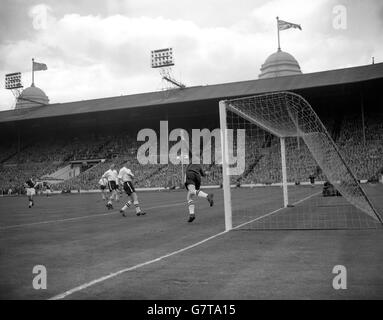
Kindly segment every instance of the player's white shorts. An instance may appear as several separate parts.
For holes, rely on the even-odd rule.
[[[35,188],[26,188],[27,197],[28,196],[34,196],[36,193]]]

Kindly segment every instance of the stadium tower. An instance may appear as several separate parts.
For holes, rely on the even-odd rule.
[[[302,73],[299,64],[295,58],[290,54],[279,49],[278,51],[270,55],[265,61],[260,68],[261,72],[259,75],[259,79],[270,78],[284,76],[294,75],[298,75]]]
[[[28,108],[40,106],[49,104],[49,99],[48,97],[43,90],[37,87],[32,82],[31,86],[23,90],[19,97],[17,98],[17,102],[15,108],[16,109]]]

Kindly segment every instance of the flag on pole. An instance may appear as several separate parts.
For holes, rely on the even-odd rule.
[[[34,62],[33,60],[33,71],[47,70],[47,65],[43,63]]]
[[[292,23],[281,20],[278,20],[278,30],[285,30],[291,28],[299,28],[297,29],[302,30],[301,26],[297,24]]]

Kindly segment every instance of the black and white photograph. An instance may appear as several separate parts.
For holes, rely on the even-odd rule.
[[[0,300],[122,300],[139,312],[137,319],[230,318],[246,319],[240,302],[267,300],[382,300],[383,294],[383,2],[379,0],[157,0],[0,0]]]

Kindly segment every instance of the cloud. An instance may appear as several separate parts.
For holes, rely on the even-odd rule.
[[[48,70],[35,73],[35,84],[44,89],[52,103],[159,90],[162,83],[157,70],[150,69],[150,50],[173,46],[175,54],[174,76],[189,86],[257,79],[261,65],[268,55],[276,51],[277,46],[275,17],[279,15],[281,19],[302,25],[303,31],[292,29],[281,32],[282,49],[294,55],[299,62],[304,73],[369,63],[372,55],[378,56],[383,50],[382,44],[378,40],[382,31],[382,5],[375,1],[357,3],[345,1],[348,14],[348,30],[336,30],[332,27],[333,7],[339,2],[331,0],[324,0],[312,2],[301,0],[244,1],[244,9],[226,0],[221,2],[221,7],[215,0],[216,10],[211,5],[203,7],[203,15],[211,18],[204,24],[198,16],[198,2],[187,2],[188,13],[177,14],[180,4],[161,11],[157,2],[153,4],[142,2],[138,5],[130,2],[108,2],[104,11],[100,10],[100,14],[60,13],[51,2],[47,5],[40,3],[27,9],[29,16],[28,24],[34,28],[33,36],[13,41],[0,41],[0,78],[7,72],[19,71],[23,72],[24,86],[30,86],[31,57],[48,65]],[[12,94],[0,88],[0,109],[9,108],[13,100]],[[233,7],[233,15],[238,18],[227,21],[223,18],[231,16],[229,2]],[[138,15],[146,9],[147,15]]]
[[[36,84],[45,90],[52,102],[101,97],[108,95],[115,95],[158,90],[159,75],[156,70],[150,69],[150,50],[172,46],[175,51],[175,76],[179,75],[189,85],[234,81],[243,78],[253,78],[257,76],[260,63],[266,53],[256,58],[255,54],[250,58],[259,63],[249,62],[254,68],[254,72],[246,75],[248,68],[243,68],[243,52],[251,50],[255,53],[259,35],[241,34],[229,28],[202,28],[191,21],[175,19],[140,17],[130,17],[115,15],[107,17],[95,16],[82,16],[78,14],[68,14],[59,19],[53,16],[47,16],[45,28],[39,28],[35,38],[31,40],[27,40],[0,46],[0,53],[4,55],[8,68],[20,68],[20,61],[30,61],[31,57],[48,65],[48,71],[36,73]],[[29,78],[27,65],[23,65],[23,70]]]
[[[29,13],[29,17],[33,18],[32,19],[32,25],[35,30],[44,30],[46,29],[48,24],[49,14],[51,11],[51,7],[47,5],[43,4],[39,4],[30,8]]]

